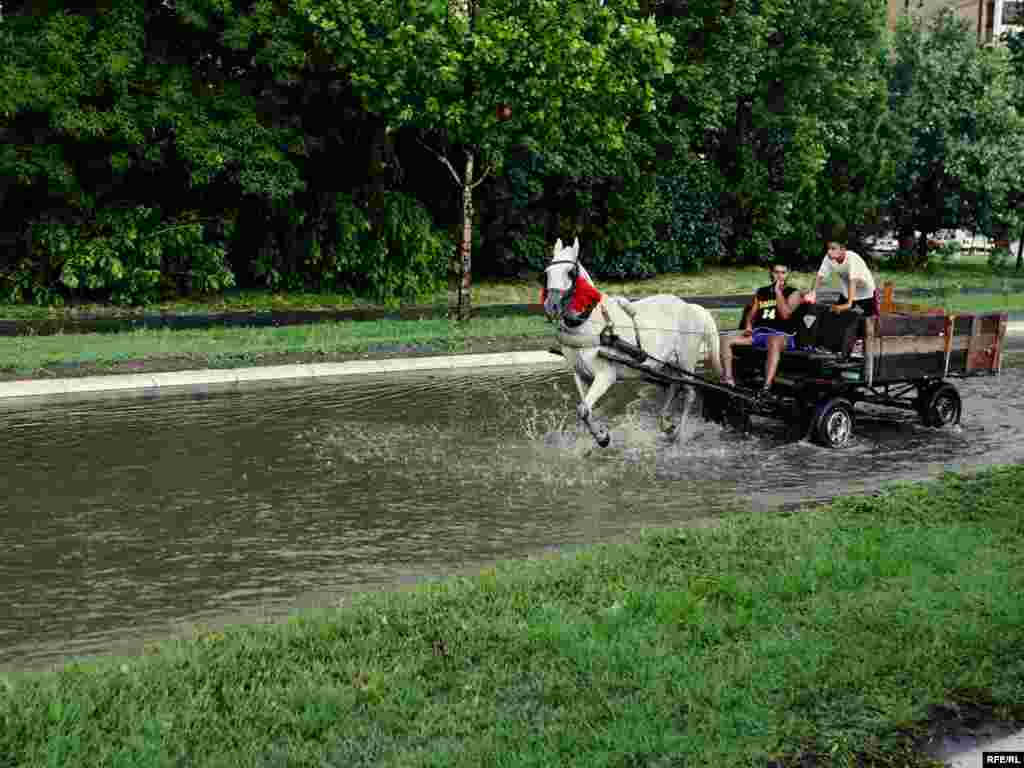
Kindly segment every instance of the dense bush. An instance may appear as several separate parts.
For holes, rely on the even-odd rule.
[[[31,227],[34,251],[31,258],[22,260],[3,277],[4,298],[9,301],[32,301],[37,303],[62,304],[66,297],[108,300],[124,304],[141,304],[158,300],[166,288],[173,292],[213,293],[234,285],[234,277],[226,263],[224,246],[204,242],[204,225],[187,214],[177,220],[165,221],[157,210],[143,206],[130,208],[101,210],[91,220],[69,223],[47,220],[36,221]],[[48,282],[44,274],[53,276]]]
[[[336,254],[333,265],[328,267],[336,286],[346,288],[356,294],[382,303],[389,304],[426,298],[443,286],[448,257],[454,245],[446,235],[435,228],[429,214],[416,200],[399,192],[388,192],[384,194],[379,217],[375,221],[368,210],[346,194],[338,196],[336,214]]]
[[[473,232],[473,271],[485,275],[516,275],[543,267],[555,236],[580,236],[588,266],[599,277],[640,277],[725,262],[756,263],[781,255],[794,265],[818,262],[825,238],[849,239],[884,222],[908,232],[971,224],[1017,228],[1023,149],[1024,43],[979,48],[970,34],[943,17],[929,27],[904,26],[891,44],[884,34],[884,0],[787,0],[594,3],[590,0],[456,2],[373,0],[165,3],[119,0],[82,12],[56,4],[9,0],[0,23],[0,300],[57,304],[69,298],[139,303],[182,291],[215,292],[236,282],[289,290],[336,289],[390,303],[422,298],[441,286],[452,247],[466,156],[475,158]],[[930,256],[904,253],[906,267],[923,268]]]

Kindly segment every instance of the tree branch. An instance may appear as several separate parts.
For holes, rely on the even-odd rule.
[[[495,168],[494,164],[489,164],[486,168],[484,172],[479,179],[474,182],[470,185],[470,189],[474,189],[481,184],[494,169]]]
[[[455,182],[459,187],[463,187],[463,183],[456,171],[448,159],[442,154],[425,143],[417,136],[417,141],[425,148],[435,155],[450,171]]]

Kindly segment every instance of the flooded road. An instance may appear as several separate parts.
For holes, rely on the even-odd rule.
[[[507,370],[357,378],[299,386],[279,385],[175,395],[106,397],[72,403],[2,406],[0,457],[0,669],[38,668],[93,654],[138,652],[145,643],[227,623],[275,620],[301,608],[331,606],[351,593],[478,569],[496,560],[626,536],[644,527],[670,526],[740,510],[762,510],[876,488],[886,481],[935,475],[947,468],[1024,461],[1024,371],[1010,368],[999,377],[957,381],[965,404],[962,427],[940,431],[923,428],[913,414],[859,407],[855,443],[840,452],[786,439],[782,424],[756,420],[754,435],[744,437],[692,418],[683,425],[681,440],[673,446],[657,435],[655,389],[648,385],[618,385],[598,409],[612,426],[612,447],[600,452],[575,426],[575,387],[562,369]]]

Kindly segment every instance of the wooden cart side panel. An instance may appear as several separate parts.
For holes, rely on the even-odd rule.
[[[882,339],[885,355],[939,353],[945,356],[947,344],[953,349],[966,348],[969,338],[964,336],[947,337],[946,335],[936,335],[934,336],[887,336]]]
[[[999,314],[998,337],[995,346],[993,364],[995,373],[1000,373],[1001,371],[1003,345],[1007,331],[1008,317],[1007,313]]]
[[[893,315],[879,317],[876,347],[877,352],[872,362],[872,383],[880,384],[924,378],[943,378],[951,371],[962,369],[970,336],[965,333],[957,333],[958,330],[967,330],[970,326],[962,323],[958,325],[954,316],[936,315]]]
[[[941,337],[946,330],[946,315],[926,315],[890,314],[878,316],[878,334],[882,337]]]
[[[969,373],[981,371],[998,372],[1001,367],[1001,359],[1002,343],[1005,336],[1007,314],[1001,313],[996,315],[977,316],[973,318],[965,368],[965,372]]]
[[[955,316],[950,315],[946,319],[944,337],[944,361],[943,378],[947,377],[949,372],[955,323]]]
[[[867,317],[864,323],[864,379],[867,386],[869,387],[873,386],[875,369],[878,355],[880,354],[878,327],[879,321],[877,317]]]

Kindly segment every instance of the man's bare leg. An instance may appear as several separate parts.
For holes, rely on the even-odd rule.
[[[732,345],[744,345],[748,346],[752,344],[752,336],[747,336],[739,335],[737,336],[727,336],[722,340],[721,355],[723,378],[725,382],[732,383],[734,380],[732,366]]]
[[[777,371],[781,355],[785,348],[787,337],[783,335],[774,335],[768,338],[766,352],[767,350],[764,388],[769,389],[773,384]]]

